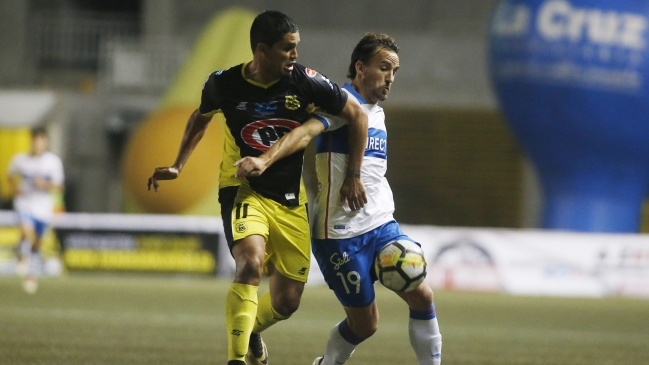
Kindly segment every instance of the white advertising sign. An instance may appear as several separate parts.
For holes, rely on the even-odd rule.
[[[649,235],[631,234],[595,234],[547,231],[453,228],[401,225],[405,233],[422,244],[427,256],[428,266],[427,280],[435,288],[470,290],[501,291],[513,294],[532,295],[580,296],[600,297],[605,296],[624,296],[649,297]]]

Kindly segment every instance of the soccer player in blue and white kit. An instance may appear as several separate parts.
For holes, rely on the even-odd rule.
[[[344,307],[347,317],[332,329],[324,355],[314,361],[313,365],[340,365],[346,362],[360,343],[375,333],[378,323],[378,311],[373,284],[377,279],[373,267],[375,258],[381,248],[392,241],[400,239],[411,240],[400,229],[393,217],[394,207],[393,196],[385,176],[387,165],[387,136],[384,113],[378,102],[387,98],[399,66],[398,47],[393,38],[383,34],[367,33],[353,50],[348,77],[353,81],[343,87],[350,97],[360,103],[368,117],[368,139],[361,170],[350,170],[347,166],[348,152],[346,120],[322,113],[314,114],[321,123],[309,121],[286,135],[268,151],[257,158],[240,160],[238,174],[242,176],[260,174],[277,159],[281,148],[304,148],[310,139],[318,135],[316,147],[316,166],[319,189],[314,205],[312,221],[312,251],[328,284]],[[419,287],[407,293],[397,293],[408,305],[410,310],[409,329],[410,341],[420,365],[441,364],[441,336],[436,316],[432,290],[425,281]],[[358,210],[341,203],[339,191],[344,180],[358,177],[362,180],[368,201]]]
[[[37,277],[40,273],[41,265],[40,249],[41,239],[52,218],[54,210],[54,203],[51,193],[62,188],[64,177],[63,166],[60,158],[51,152],[47,151],[49,141],[45,129],[41,127],[35,127],[31,132],[31,149],[29,153],[20,153],[13,157],[10,163],[8,174],[12,189],[16,194],[13,202],[15,211],[19,214],[21,233],[21,239],[19,250],[19,263],[17,271],[20,276],[24,275],[23,287],[29,294],[37,291]]]
[[[346,128],[336,126],[347,123],[339,118],[322,114],[334,127],[317,137],[316,152],[316,168],[319,185],[319,191],[314,203],[312,226],[312,249],[327,283],[334,292],[344,308],[347,318],[335,326],[331,332],[324,356],[316,359],[313,365],[337,365],[345,363],[351,356],[356,346],[376,332],[378,321],[378,311],[373,284],[377,279],[373,267],[376,255],[383,246],[398,239],[411,240],[400,229],[393,217],[394,207],[393,197],[385,175],[387,168],[387,136],[384,111],[377,103],[387,98],[399,66],[398,47],[393,38],[383,34],[368,33],[359,42],[352,53],[348,76],[352,81],[344,86],[344,90],[361,104],[368,116],[368,140],[361,171],[349,171],[346,166],[347,155]],[[397,293],[410,307],[409,332],[410,341],[420,365],[441,363],[441,338],[433,300],[433,291],[425,281],[414,290],[406,293]],[[338,190],[346,176],[360,174],[369,201],[361,210],[353,211],[339,203]]]

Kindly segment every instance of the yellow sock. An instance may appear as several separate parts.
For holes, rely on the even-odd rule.
[[[250,335],[253,329],[255,314],[257,311],[257,295],[258,287],[256,286],[238,283],[232,283],[226,298],[226,327],[228,335],[228,360],[239,360],[243,361],[248,350]]]
[[[278,322],[286,319],[291,316],[285,316],[280,314],[272,307],[270,294],[269,290],[259,298],[259,303],[257,309],[256,317],[253,329],[252,331],[255,333],[259,333],[263,331]]]

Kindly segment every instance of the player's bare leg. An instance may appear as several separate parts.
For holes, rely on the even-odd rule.
[[[42,266],[42,259],[40,253],[40,249],[42,237],[38,232],[34,237],[32,244],[30,246],[30,251],[29,258],[27,264],[27,270],[26,275],[23,281],[23,287],[26,292],[30,294],[36,293],[38,286],[37,279],[41,272]]]
[[[232,248],[232,253],[236,266],[235,277],[226,298],[226,326],[228,333],[228,365],[245,365],[245,357],[248,350],[250,337],[253,327],[258,304],[257,293],[262,274],[265,252],[265,239],[258,235],[252,235],[236,242]]]
[[[24,221],[20,223],[20,232],[21,238],[17,245],[16,250],[17,263],[16,272],[18,276],[23,277],[27,275],[29,263],[28,263],[31,252],[33,238],[35,237],[35,233],[33,228],[28,222]]]
[[[355,349],[360,343],[373,335],[378,327],[379,313],[375,300],[370,305],[363,307],[343,307],[346,313],[347,318],[338,324],[331,330],[324,357],[316,359],[314,364],[319,365],[331,365],[344,364],[352,355]]]
[[[418,360],[418,365],[437,365],[441,364],[441,357],[442,337],[440,333],[434,303],[434,297],[432,289],[425,280],[415,289],[409,292],[403,293],[397,293],[408,305],[410,309],[409,328],[409,338]]]
[[[269,280],[269,291],[260,296],[254,328],[250,340],[250,348],[245,360],[250,365],[266,365],[268,362],[268,351],[261,337],[260,333],[271,326],[280,321],[287,319],[298,309],[304,288],[304,283],[288,278],[280,273],[270,261],[267,265]]]

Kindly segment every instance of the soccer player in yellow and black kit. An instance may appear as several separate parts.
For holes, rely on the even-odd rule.
[[[310,240],[305,191],[301,178],[303,163],[303,150],[297,151],[289,146],[278,149],[277,162],[261,176],[237,179],[235,161],[247,156],[258,157],[285,134],[310,120],[310,111],[316,107],[349,120],[350,158],[348,168],[351,172],[341,188],[341,197],[352,210],[360,209],[367,201],[362,183],[359,177],[367,135],[367,117],[358,103],[350,98],[335,84],[319,73],[296,63],[299,32],[297,25],[286,15],[275,11],[266,11],[256,17],[251,27],[250,36],[253,60],[209,75],[204,85],[200,107],[189,118],[176,160],[172,166],[156,168],[147,185],[157,190],[158,181],[176,178],[204,133],[213,115],[222,112],[226,120],[226,142],[221,170],[219,199],[227,240],[236,264],[235,277],[226,299],[226,323],[228,334],[228,365],[268,364],[268,353],[259,333],[277,322],[288,318],[298,307],[310,266]],[[257,292],[262,273],[269,276],[269,291],[258,297]]]

